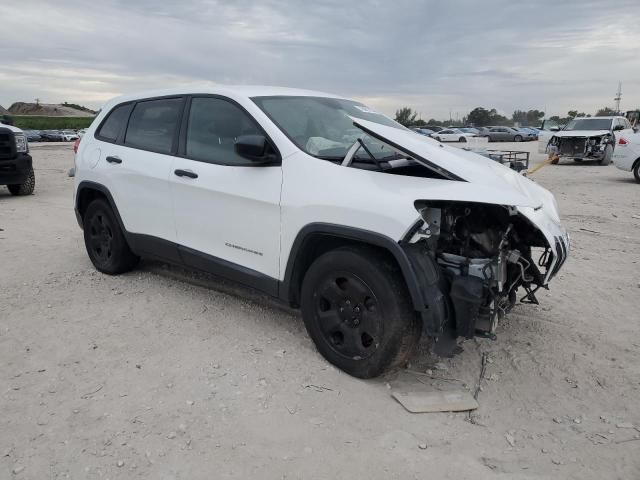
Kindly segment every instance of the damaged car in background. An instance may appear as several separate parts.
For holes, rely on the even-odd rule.
[[[576,163],[585,160],[594,160],[601,165],[610,165],[616,143],[616,135],[633,132],[631,125],[625,117],[616,116],[614,117],[600,117],[576,118],[570,121],[563,129],[550,132],[551,138],[547,141],[546,153],[557,157],[552,163],[558,163],[561,158],[572,158]]]
[[[176,89],[115,98],[102,110],[80,143],[75,161],[75,208],[89,257],[98,270],[113,275],[133,269],[141,257],[148,256],[213,273],[263,291],[301,310],[306,329],[322,356],[354,377],[371,378],[407,361],[423,334],[436,339],[436,345],[454,345],[456,337],[495,336],[500,321],[518,301],[537,304],[537,291],[548,286],[569,255],[569,241],[552,194],[527,178],[491,159],[420,136],[359,102],[322,93],[270,87],[213,87],[203,90]]]

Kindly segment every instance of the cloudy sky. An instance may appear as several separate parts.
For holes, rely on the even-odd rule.
[[[0,106],[40,98],[43,103],[73,102],[95,107],[120,93],[192,83],[261,84],[317,89],[357,98],[389,114],[405,104],[419,111],[424,119],[461,116],[476,106],[493,107],[510,115],[514,109],[540,108],[551,114],[563,114],[574,108],[593,114],[600,106],[612,106],[619,79],[623,84],[623,109],[640,107],[640,0],[593,1],[589,0],[486,0],[482,1],[288,0],[102,0],[95,2],[80,0],[2,0],[2,17],[0,21]]]

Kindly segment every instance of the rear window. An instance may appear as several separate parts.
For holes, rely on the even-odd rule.
[[[125,126],[132,108],[133,104],[125,104],[117,107],[111,111],[98,132],[97,136],[102,139],[114,142],[116,141]]]
[[[178,124],[183,102],[182,98],[151,100],[137,103],[131,115],[124,143],[128,146],[161,153],[171,153],[174,139]]]

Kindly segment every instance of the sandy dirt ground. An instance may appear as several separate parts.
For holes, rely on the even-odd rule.
[[[0,478],[41,479],[208,479],[215,478],[314,479],[538,479],[640,479],[640,217],[640,188],[630,174],[598,165],[567,163],[542,169],[533,178],[554,192],[572,239],[572,254],[549,291],[540,292],[541,306],[518,305],[501,326],[497,340],[479,339],[463,342],[464,352],[451,360],[430,357],[426,341],[410,367],[422,375],[399,370],[375,381],[356,380],[328,365],[314,349],[298,313],[254,292],[209,277],[147,261],[130,274],[114,277],[98,274],[90,264],[73,211],[70,145],[33,148],[37,179],[35,196],[11,197],[3,186],[0,191]],[[487,364],[478,399],[480,407],[475,413],[410,414],[390,397],[390,388],[401,382],[434,389],[463,388],[473,392],[479,382],[483,353]],[[535,144],[518,144],[523,148],[535,150]]]

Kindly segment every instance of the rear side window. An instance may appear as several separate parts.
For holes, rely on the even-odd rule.
[[[126,125],[130,113],[133,106],[132,104],[125,104],[127,105],[122,105],[115,108],[111,111],[106,119],[102,124],[97,134],[98,137],[104,140],[114,142],[116,141]]]
[[[174,138],[178,125],[183,102],[183,98],[173,98],[171,99],[164,99],[144,101],[137,103],[131,115],[128,126],[125,139],[125,145],[146,150],[167,154],[171,153]]]
[[[189,115],[186,144],[186,151],[187,157],[211,163],[217,163],[227,165],[251,165],[250,161],[240,156],[235,152],[234,145],[236,138],[242,135],[258,135],[262,134],[253,119],[239,107],[232,103],[218,98],[204,97],[200,98],[196,97],[192,99]]]

